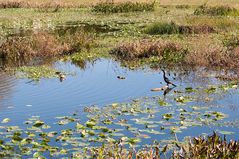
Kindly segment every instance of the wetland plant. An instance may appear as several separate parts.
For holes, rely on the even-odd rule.
[[[179,26],[177,25],[173,22],[169,23],[155,23],[147,27],[145,31],[148,34],[154,35],[157,34],[175,34],[179,33]]]
[[[205,4],[200,6],[194,11],[195,16],[196,15],[204,15],[219,16],[235,15],[239,15],[239,11],[237,9],[229,7],[230,6],[208,6]]]
[[[35,33],[30,33],[29,35],[25,35],[21,36],[17,35],[7,37],[4,42],[0,46],[0,57],[9,65],[15,65],[17,61],[23,63],[35,58],[40,58],[45,59],[64,55],[68,55],[76,52],[80,52],[84,48],[89,50],[93,42],[93,37],[89,35],[83,31],[72,34],[67,34],[63,36],[59,36],[45,31],[39,31]]]
[[[152,41],[146,40],[142,40],[137,42],[132,43],[128,43],[120,45],[110,51],[110,54],[116,55],[119,58],[123,60],[131,60],[145,58],[155,57],[159,57],[161,63],[162,62],[175,63],[182,62],[182,61],[187,53],[187,49],[185,49],[181,46],[178,44],[172,42]]]
[[[151,25],[148,26],[145,31],[146,33],[151,35],[164,34],[203,34],[216,32],[214,31],[216,30],[212,27],[208,25],[204,24],[205,25],[192,26],[188,26],[178,25],[173,22],[169,23],[155,23]]]
[[[132,2],[128,1],[130,2],[119,3],[109,2],[103,2],[99,3],[94,6],[93,7],[92,11],[94,12],[109,13],[125,13],[130,12],[149,11],[153,11],[155,6],[155,2],[148,3],[144,2],[141,3],[137,2]]]
[[[180,151],[174,152],[173,158],[176,159],[188,159],[193,158],[197,159],[204,158],[215,158],[230,159],[234,159],[239,158],[239,141],[235,141],[231,140],[229,142],[227,141],[225,135],[224,138],[223,138],[218,135],[214,132],[215,133],[211,136],[204,137],[200,136],[199,137],[195,137],[189,141],[189,142],[182,146],[179,146]]]
[[[223,42],[224,46],[231,50],[232,49],[236,49],[234,48],[239,47],[239,36],[237,35],[232,35],[225,37],[225,38]]]
[[[23,3],[18,1],[7,1],[3,2],[0,2],[0,8],[5,8],[3,9],[8,8],[21,8],[23,5]]]

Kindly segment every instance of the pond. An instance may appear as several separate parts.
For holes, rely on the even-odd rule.
[[[50,146],[58,146],[65,149],[64,153],[49,152],[52,156],[68,156],[72,153],[81,151],[82,148],[99,145],[102,143],[114,140],[118,140],[123,137],[129,143],[140,147],[146,144],[151,144],[156,140],[162,144],[172,144],[172,141],[181,141],[188,136],[196,136],[206,134],[210,134],[215,131],[222,135],[226,134],[229,139],[239,139],[239,120],[238,116],[239,110],[238,102],[239,98],[237,84],[233,83],[220,81],[215,78],[215,72],[202,69],[195,71],[184,72],[176,70],[167,70],[167,76],[174,81],[177,87],[163,91],[150,91],[154,88],[160,88],[166,85],[163,79],[163,75],[160,70],[147,68],[142,69],[132,70],[120,66],[119,62],[109,59],[100,59],[92,63],[87,64],[86,68],[82,69],[70,62],[56,62],[54,65],[56,68],[73,74],[66,77],[64,81],[60,82],[58,78],[47,79],[43,79],[39,82],[35,82],[28,79],[18,79],[3,72],[1,73],[0,92],[0,119],[1,123],[0,132],[1,139],[8,141],[9,139],[5,134],[11,134],[19,130],[24,137],[30,132],[34,134],[56,132],[53,136],[48,134],[48,137],[55,139],[48,142]],[[26,158],[39,151],[33,148],[25,153]],[[19,127],[6,132],[5,130],[9,130],[9,126],[17,126]],[[44,137],[33,140],[40,143]],[[50,156],[47,152],[41,152],[45,157]],[[21,138],[15,142],[22,142]],[[125,77],[122,79],[117,77]]]

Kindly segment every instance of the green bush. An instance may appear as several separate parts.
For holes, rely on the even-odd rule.
[[[124,13],[129,12],[146,11],[153,11],[154,9],[155,3],[140,3],[136,2],[136,3],[133,2],[117,3],[102,2],[95,5],[92,10],[95,12],[108,13]]]

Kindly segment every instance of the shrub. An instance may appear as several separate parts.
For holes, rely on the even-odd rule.
[[[154,9],[155,3],[143,3],[135,2],[137,3],[132,2],[118,3],[102,2],[95,5],[92,10],[95,12],[108,13],[124,13],[129,12],[146,11],[153,11]]]
[[[206,6],[205,4],[197,8],[194,12],[195,15],[210,15],[215,16],[220,15],[218,16],[234,15],[238,15],[239,12],[234,8],[232,8],[228,6],[213,6],[215,7]]]

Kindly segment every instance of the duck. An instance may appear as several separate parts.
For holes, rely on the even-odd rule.
[[[66,77],[62,72],[57,71],[56,73],[55,71],[56,75],[58,75],[60,82],[64,81]]]

